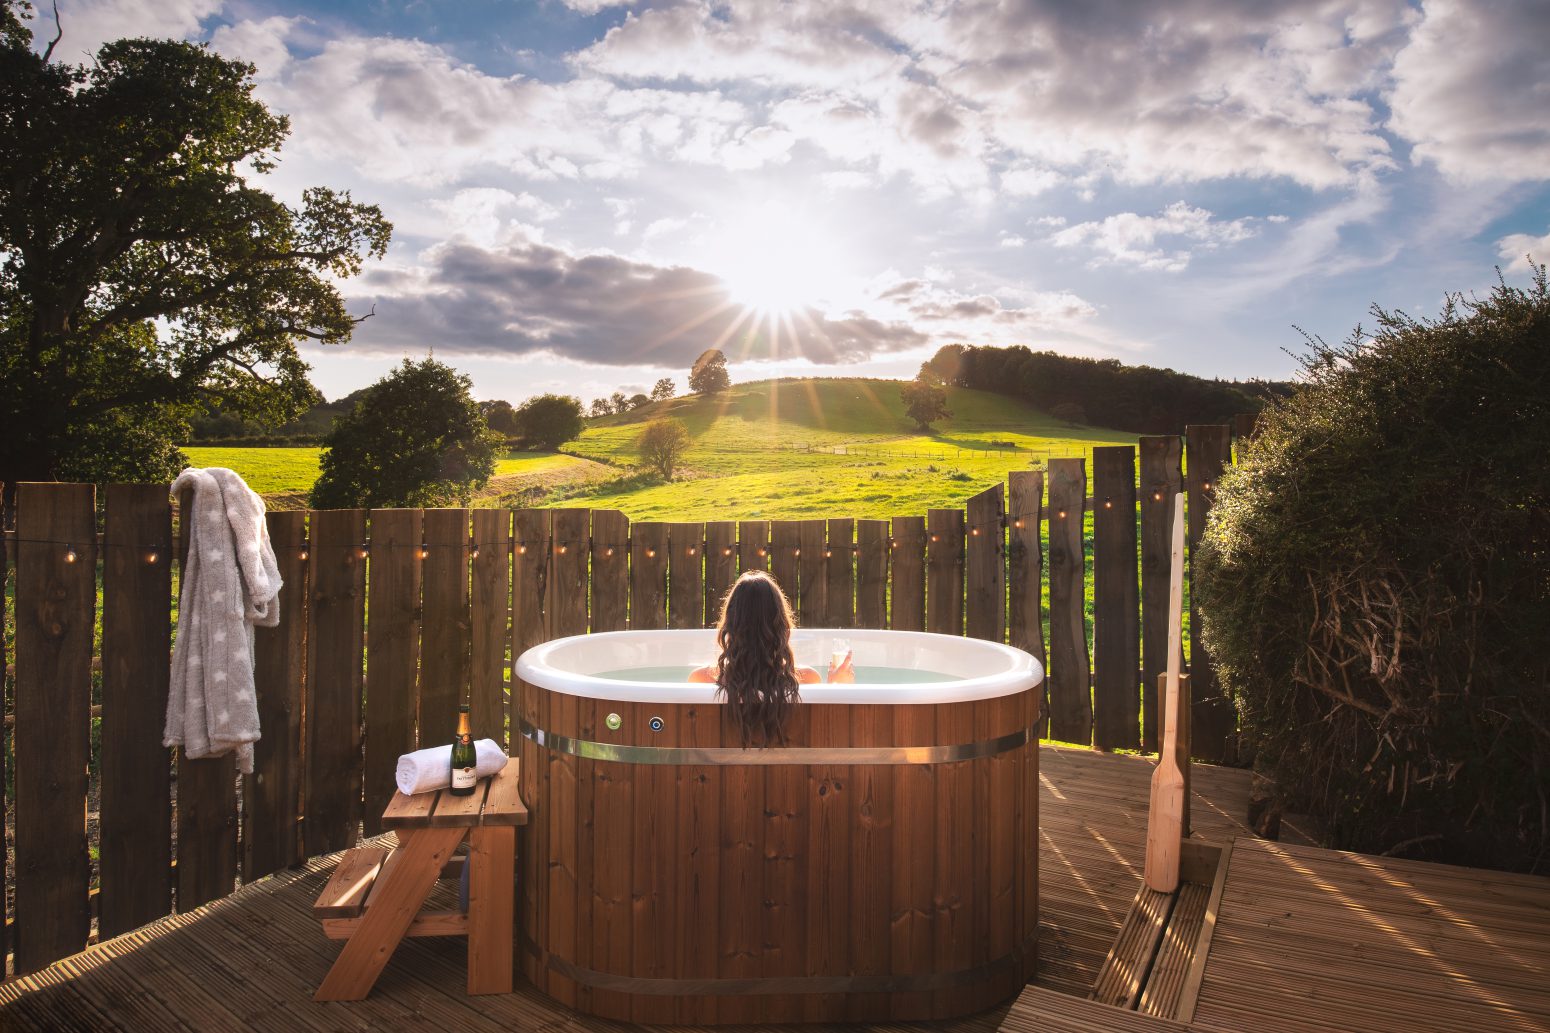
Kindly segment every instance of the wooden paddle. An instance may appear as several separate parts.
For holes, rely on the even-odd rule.
[[[1181,718],[1179,711],[1179,686],[1182,645],[1182,586],[1184,539],[1184,493],[1179,493],[1175,500],[1172,529],[1169,602],[1169,622],[1166,694],[1164,710],[1164,740],[1151,784],[1145,872],[1145,884],[1154,891],[1170,893],[1178,888],[1181,846],[1183,836],[1184,776],[1177,759],[1177,732]]]

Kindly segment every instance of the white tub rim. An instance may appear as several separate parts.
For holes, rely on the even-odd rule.
[[[887,644],[921,650],[954,653],[977,669],[974,675],[953,680],[900,684],[809,684],[801,687],[801,701],[816,704],[862,704],[925,705],[994,699],[1027,691],[1043,682],[1043,670],[1037,659],[1022,649],[987,640],[925,632],[867,629],[799,628],[792,637],[799,656],[833,638],[846,639],[861,652],[866,645]],[[540,688],[578,697],[644,703],[702,704],[718,702],[715,684],[642,681],[600,677],[568,668],[582,665],[596,670],[616,670],[629,664],[571,663],[577,655],[603,656],[606,648],[645,643],[671,643],[678,654],[714,656],[715,629],[601,631],[551,640],[526,650],[514,664],[515,677]]]

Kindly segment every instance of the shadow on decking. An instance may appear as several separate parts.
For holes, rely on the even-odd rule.
[[[1145,759],[1049,747],[1041,750],[1040,969],[1037,982],[1018,1003],[932,1028],[967,1033],[1007,1030],[1121,1028],[1279,1031],[1319,1024],[1326,1028],[1550,1029],[1550,880],[1366,858],[1292,845],[1238,840],[1195,1016],[1189,1027],[1127,1012],[1063,1020],[1055,1012],[1104,1009],[1084,999],[1136,895],[1144,852],[1146,796],[1152,765]],[[310,910],[334,860],[332,855],[262,880],[191,914],[166,919],[0,986],[0,1025],[9,1030],[355,1030],[624,1030],[627,1026],[577,1015],[519,983],[512,995],[466,996],[463,942],[455,939],[409,940],[399,947],[367,1001],[319,1004],[310,999],[340,947],[323,936]],[[1194,769],[1194,825],[1197,836],[1219,842],[1242,834],[1249,787],[1247,772],[1199,766]]]

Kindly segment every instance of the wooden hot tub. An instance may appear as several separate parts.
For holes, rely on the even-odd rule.
[[[744,750],[713,699],[714,686],[646,680],[652,668],[706,662],[715,652],[712,631],[616,632],[558,640],[530,650],[519,659],[521,792],[531,816],[519,854],[518,953],[523,971],[538,988],[578,1011],[616,1019],[664,1023],[937,1019],[980,1011],[1014,995],[1034,974],[1037,927],[1038,664],[1026,653],[988,642],[919,633],[807,630],[793,640],[800,662],[823,667],[832,637],[849,641],[863,677],[869,667],[951,672],[967,678],[923,683],[806,686],[784,749]]]

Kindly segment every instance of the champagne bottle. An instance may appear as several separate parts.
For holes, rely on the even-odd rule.
[[[477,780],[475,772],[476,764],[476,753],[470,730],[469,705],[460,704],[457,737],[451,749],[451,779],[450,792],[454,795],[469,795],[474,792]]]

